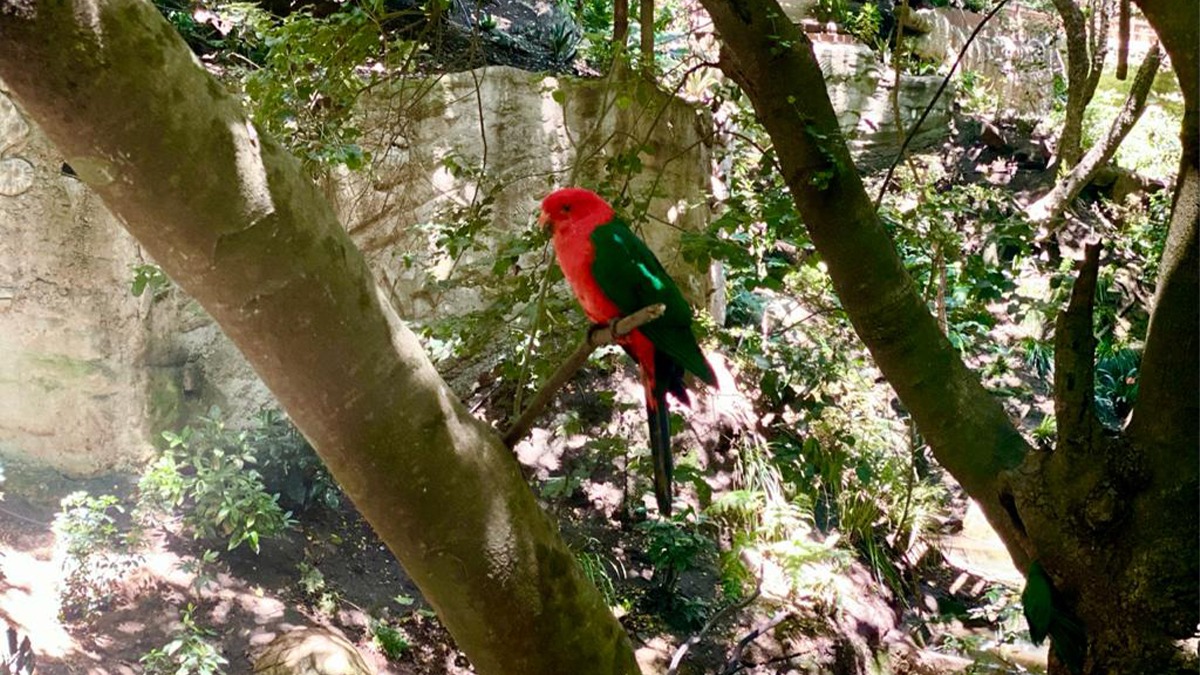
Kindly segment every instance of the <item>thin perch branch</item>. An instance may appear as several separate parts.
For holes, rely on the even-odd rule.
[[[601,346],[613,343],[643,325],[662,316],[666,308],[664,304],[654,304],[646,307],[610,323],[593,326],[578,347],[558,369],[541,389],[526,409],[503,436],[504,444],[510,449],[529,432],[534,422],[555,395],[583,365],[594,350]]]

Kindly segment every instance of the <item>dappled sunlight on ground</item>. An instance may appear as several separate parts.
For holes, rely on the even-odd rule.
[[[195,563],[206,547],[178,533],[178,524],[166,520],[145,534],[143,547],[135,554],[136,566],[126,569],[103,608],[74,623],[61,621],[59,589],[63,573],[51,524],[61,496],[81,487],[98,488],[61,478],[62,485],[40,491],[31,500],[10,491],[0,507],[0,620],[30,637],[40,675],[133,675],[144,671],[138,660],[153,649],[161,648],[184,630],[181,613],[192,603],[196,622],[212,633],[210,638],[229,662],[222,673],[250,673],[252,660],[274,639],[304,628],[347,638],[378,675],[450,674],[467,672],[458,651],[436,620],[416,615],[412,599],[388,608],[398,598],[418,596],[414,587],[353,511],[317,516],[304,533],[294,531],[281,539],[264,541],[262,555],[243,550],[222,553],[219,561],[203,566],[199,578]],[[410,611],[412,620],[397,624],[407,631],[414,646],[400,662],[388,661],[371,643],[368,622],[385,615],[397,620]],[[304,559],[322,567],[329,587],[339,598],[333,617],[315,610],[315,600],[302,594],[296,564]],[[108,482],[99,490],[122,492]]]

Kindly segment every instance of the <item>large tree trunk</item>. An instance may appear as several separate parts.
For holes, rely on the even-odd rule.
[[[631,643],[533,498],[515,461],[492,430],[469,414],[438,376],[415,339],[380,297],[370,271],[316,188],[303,176],[299,163],[270,138],[259,136],[237,102],[202,68],[170,25],[144,0],[25,0],[0,3],[0,74],[20,104],[166,272],[206,308],[244,354],[318,452],[341,486],[397,557],[481,674],[636,673]]]
[[[1156,43],[1149,51],[1140,67],[1121,110],[1113,121],[1105,138],[1087,152],[1056,184],[1048,193],[1029,205],[1026,211],[1029,218],[1035,222],[1053,224],[1060,221],[1065,210],[1111,159],[1144,112],[1147,99],[1162,60],[1162,51]]]
[[[939,462],[956,477],[994,525],[1021,570],[1036,559],[1057,587],[1056,610],[1080,618],[1088,636],[1085,673],[1168,673],[1178,666],[1174,640],[1189,636],[1197,622],[1197,559],[1196,362],[1195,200],[1177,199],[1171,250],[1181,250],[1164,279],[1147,346],[1145,375],[1178,399],[1167,403],[1162,392],[1147,392],[1164,410],[1140,402],[1129,435],[1110,434],[1094,419],[1089,382],[1093,364],[1090,318],[1091,291],[1087,281],[1100,261],[1094,256],[1066,316],[1060,359],[1059,407],[1067,426],[1054,452],[1034,452],[946,341],[903,268],[867,197],[839,132],[818,65],[806,37],[786,19],[775,0],[703,0],[723,41],[721,67],[744,89],[772,139],[786,182],[855,329],[911,414]],[[1175,18],[1192,41],[1162,38],[1173,58],[1172,44],[1195,50],[1195,2]],[[1163,344],[1175,340],[1188,354],[1178,356]],[[1192,71],[1178,70],[1181,80],[1196,73]]]
[[[1029,545],[1018,521],[1005,505],[1013,501],[1007,473],[1019,465],[1030,448],[1000,406],[966,367],[933,318],[874,211],[842,137],[818,63],[805,36],[786,17],[774,0],[703,0],[722,39],[721,68],[743,88],[772,139],[785,178],[807,228],[827,267],[836,291],[855,328],[886,377],[913,416],[940,463],[952,472],[979,504],[1022,567],[1030,560],[1024,553]]]

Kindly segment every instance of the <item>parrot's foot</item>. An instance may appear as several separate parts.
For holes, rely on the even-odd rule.
[[[607,330],[613,342],[618,338],[624,336],[617,331],[617,326],[622,317],[616,317],[605,323],[594,323],[589,327],[587,335],[588,342],[593,345],[598,345],[597,334],[601,331]]]

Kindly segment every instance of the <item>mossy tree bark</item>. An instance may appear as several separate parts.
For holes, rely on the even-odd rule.
[[[200,302],[238,346],[313,445],[350,498],[398,558],[481,674],[637,673],[631,643],[535,501],[514,460],[493,431],[470,415],[438,376],[416,340],[381,298],[364,260],[298,162],[271,139],[259,136],[236,100],[203,70],[173,28],[145,0],[6,0],[0,3],[0,74],[20,104],[173,280]]]
[[[1081,618],[1089,636],[1086,673],[1168,672],[1181,668],[1174,641],[1189,636],[1197,622],[1198,536],[1197,399],[1197,302],[1194,150],[1181,176],[1187,196],[1178,197],[1143,366],[1141,399],[1126,433],[1107,432],[1093,417],[1089,387],[1093,363],[1090,328],[1091,292],[1088,281],[1099,263],[1094,251],[1081,273],[1081,285],[1059,325],[1084,327],[1065,330],[1057,355],[1064,380],[1058,385],[1060,425],[1067,421],[1052,453],[1031,448],[1001,408],[946,340],[902,265],[867,196],[841,136],[811,45],[774,0],[703,0],[723,41],[721,67],[743,88],[772,139],[786,182],[854,327],[917,424],[937,459],[981,506],[1021,570],[1037,559],[1063,595],[1064,610]],[[1173,15],[1175,37],[1161,36],[1174,62],[1174,49],[1196,49],[1196,3],[1141,2],[1153,25],[1159,26],[1149,5]],[[1195,77],[1194,58],[1190,71],[1176,64],[1181,80]]]

